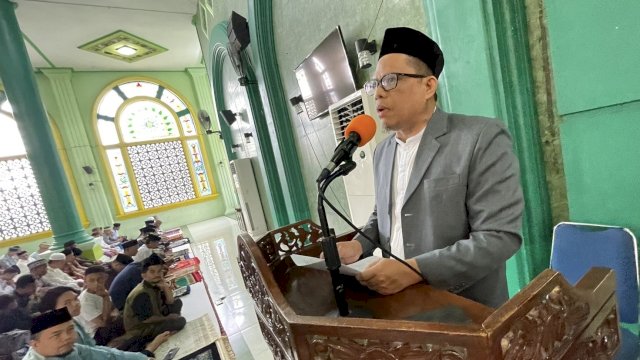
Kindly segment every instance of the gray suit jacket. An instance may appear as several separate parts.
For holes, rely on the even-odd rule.
[[[430,284],[492,307],[498,307],[508,299],[506,276],[506,262],[520,247],[522,240],[520,235],[522,214],[524,202],[519,179],[519,165],[513,151],[510,137],[504,125],[497,120],[447,113],[436,109],[423,135],[409,180],[402,209],[402,227],[406,259],[415,258],[422,273]],[[376,196],[375,208],[363,231],[382,247],[390,250],[391,216],[391,187],[396,144],[395,136],[391,135],[377,146],[374,155],[374,169]],[[355,237],[363,246],[363,256],[369,256],[376,247],[361,236]]]

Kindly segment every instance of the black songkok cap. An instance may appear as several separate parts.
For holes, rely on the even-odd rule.
[[[155,232],[156,230],[155,226],[146,226],[142,228],[140,228],[140,232],[144,233],[148,233]]]
[[[122,245],[123,249],[135,246],[139,245],[138,244],[137,240],[128,240],[130,241],[123,242]]]
[[[149,234],[148,234],[146,239],[147,241],[147,243],[153,241],[161,241],[161,237],[155,234],[151,233]]]
[[[113,261],[116,261],[124,265],[127,265],[133,261],[132,257],[124,254],[118,254]]]
[[[379,58],[392,53],[399,53],[408,55],[417,58],[426,64],[437,78],[443,70],[444,64],[444,56],[438,44],[426,35],[414,29],[403,27],[386,29],[380,51]]]
[[[30,330],[32,335],[34,335],[42,331],[52,327],[72,320],[72,319],[66,307],[60,309],[48,311],[41,314],[33,318],[31,328]]]

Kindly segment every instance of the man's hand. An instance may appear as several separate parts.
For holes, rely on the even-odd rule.
[[[97,295],[104,298],[109,296],[109,294],[106,288],[102,287],[98,289],[97,288],[96,295]]]
[[[341,262],[343,264],[350,264],[358,260],[362,254],[362,247],[360,243],[354,239],[350,241],[342,241],[336,243]]]
[[[171,290],[171,282],[165,280],[161,280],[157,285],[161,290],[167,291]]]
[[[172,334],[171,332],[167,331],[166,331],[154,337],[153,341],[148,344],[145,349],[148,351],[152,352],[152,353],[156,351],[159,346],[168,340],[168,339]]]
[[[373,264],[356,276],[361,284],[383,295],[390,295],[398,292],[413,284],[420,282],[422,278],[395,259],[389,259],[385,258]],[[416,261],[412,259],[406,261],[414,268],[419,271]]]

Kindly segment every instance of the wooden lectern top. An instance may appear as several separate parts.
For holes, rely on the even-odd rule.
[[[290,254],[319,255],[320,227],[309,221],[302,221],[270,232],[256,242],[246,232],[238,237],[239,262],[245,284],[254,300],[261,330],[276,359],[290,360],[299,359],[483,359],[611,359],[619,346],[619,336],[614,273],[607,269],[593,269],[575,286],[569,285],[560,274],[551,270],[544,271],[525,288],[500,308],[495,310],[449,292],[423,284],[416,284],[397,294],[384,296],[363,287],[352,277],[345,277],[346,298],[355,317],[338,317],[329,272],[296,266],[290,258]],[[350,240],[354,233],[339,237],[338,241]]]

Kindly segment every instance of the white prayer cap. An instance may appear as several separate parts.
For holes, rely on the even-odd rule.
[[[66,256],[64,254],[60,253],[53,253],[49,258],[50,261],[53,261],[66,260]]]

